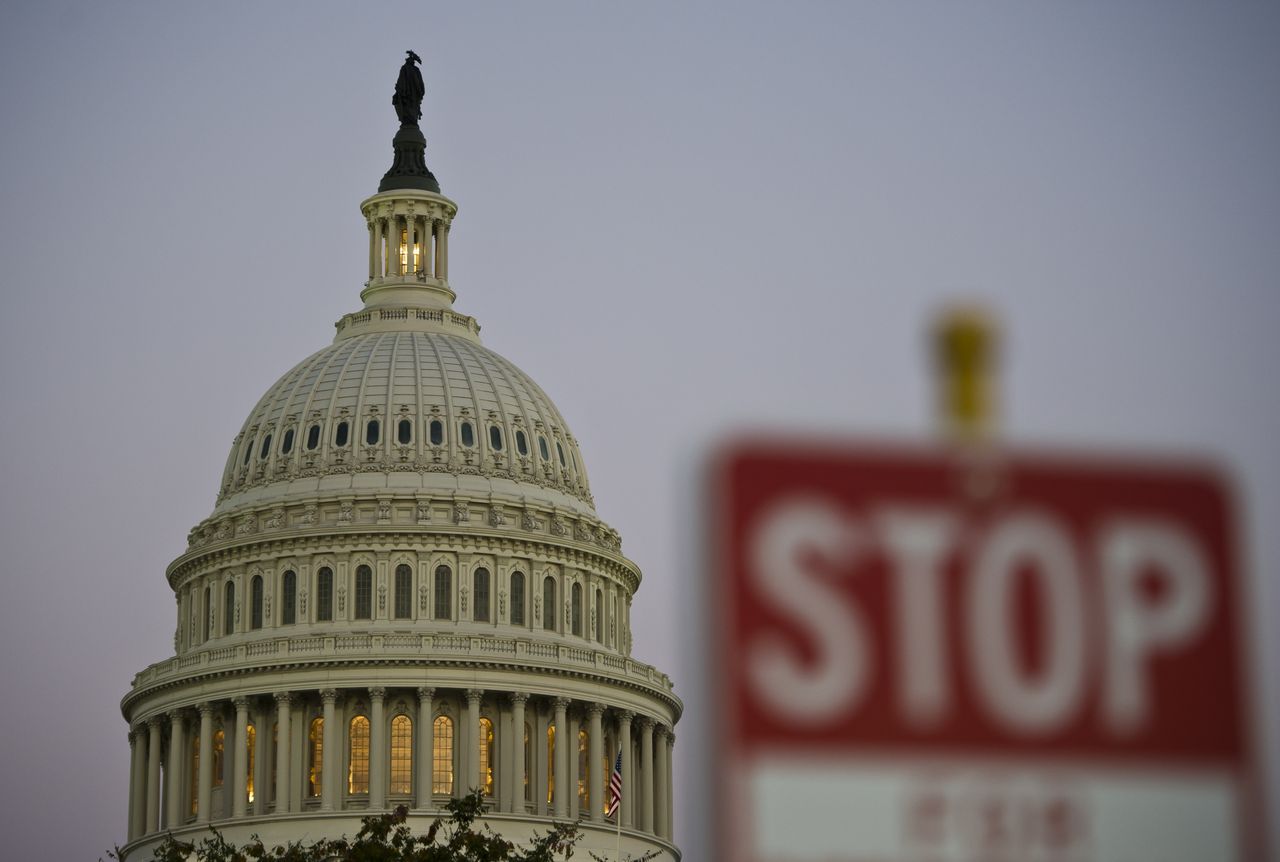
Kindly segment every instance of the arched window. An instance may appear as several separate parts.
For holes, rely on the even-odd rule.
[[[501,451],[503,447],[503,441],[501,431],[496,425],[491,425],[489,429],[490,433],[490,446],[495,451]]]
[[[223,630],[223,635],[229,635],[234,632],[235,622],[235,586],[233,581],[227,581],[224,587]]]
[[[433,722],[433,769],[432,792],[436,794],[453,794],[453,756],[454,744],[452,720],[446,716],[439,716]]]
[[[200,737],[198,733],[192,735],[189,763],[190,767],[188,781],[188,793],[190,801],[190,814],[195,815],[197,811],[199,792],[199,784],[198,777],[199,771]]]
[[[202,635],[202,642],[208,641],[210,634],[211,600],[211,588],[206,586],[203,592]]]
[[[254,576],[251,581],[251,629],[260,629],[263,625],[263,580],[261,576]]]
[[[528,456],[528,448],[526,436],[522,430],[517,429],[515,434],[516,444],[519,455],[524,456]]]
[[[333,621],[333,571],[327,567],[321,567],[317,575],[316,598],[316,605],[317,621]]]
[[[529,740],[534,736],[534,729],[526,720],[525,725],[525,802],[530,802],[534,801],[534,787],[531,783],[534,772],[534,748],[529,744]]]
[[[448,566],[440,565],[435,571],[435,579],[434,618],[438,620],[451,620],[452,597],[451,572]]]
[[[297,576],[293,570],[289,570],[284,573],[282,581],[281,624],[294,624],[296,620],[296,610]]]
[[[369,790],[369,779],[370,729],[369,720],[364,715],[357,715],[351,719],[349,726],[349,747],[348,794],[366,794]]]
[[[349,423],[344,420],[338,424],[335,433],[335,446],[341,448],[347,446],[349,439]]]
[[[252,456],[253,445],[252,444],[252,439],[246,441],[243,461],[242,463],[242,467],[248,464]]]
[[[323,779],[323,727],[324,721],[322,717],[316,717],[310,723],[308,734],[308,757],[307,792],[309,797],[318,797],[322,795]]]
[[[411,616],[412,600],[412,568],[406,564],[399,564],[395,571],[394,617],[398,619],[407,619]]]
[[[543,626],[546,631],[556,631],[556,584],[553,576],[548,576],[544,579],[543,590]]]
[[[462,422],[460,429],[460,437],[462,445],[469,448],[474,445],[474,433],[472,424],[469,422]]]
[[[522,572],[516,571],[511,575],[511,624],[525,626],[525,577]]]
[[[475,569],[473,576],[474,606],[473,620],[478,621],[488,622],[490,618],[490,580],[489,571],[484,567]]]
[[[432,445],[442,445],[444,441],[444,428],[443,423],[439,420],[432,420],[429,424],[429,438]]]
[[[561,442],[557,440],[556,443],[556,449],[558,454],[560,465],[563,467],[567,466],[563,448]]]
[[[603,617],[604,611],[603,598],[603,594],[600,589],[596,589],[595,594],[595,602],[594,606],[595,612],[595,640],[603,644]]]
[[[286,455],[290,454],[293,448],[295,434],[294,429],[290,428],[284,434],[282,445],[282,454]]]
[[[213,733],[212,740],[212,786],[217,787],[223,786],[224,780],[225,756],[224,758],[225,738],[224,731],[220,728]]]
[[[357,566],[355,585],[355,598],[354,619],[372,619],[372,569],[366,565]]]
[[[322,431],[320,423],[318,423],[310,426],[308,433],[306,444],[307,451],[313,451],[318,448]]]
[[[588,791],[588,785],[589,765],[588,761],[589,733],[585,727],[580,729],[578,734],[577,781],[577,793],[579,801],[579,810],[585,814],[589,812]]]
[[[543,461],[549,461],[550,457],[545,437],[539,435],[538,440],[540,454]]]
[[[392,719],[391,726],[390,771],[390,794],[395,795],[409,795],[412,791],[412,752],[413,744],[412,721],[407,715],[399,714]]]
[[[555,788],[555,754],[556,728],[554,722],[550,722],[547,729],[547,753],[546,800],[548,805],[552,804]]]
[[[263,439],[260,451],[260,460],[266,460],[270,453],[270,448],[272,440],[272,434],[267,434]]]
[[[375,419],[367,421],[366,430],[366,444],[372,446],[378,444],[380,437],[380,422]]]
[[[582,624],[582,588],[580,583],[576,582],[572,584],[571,593],[571,615],[572,633],[576,636],[581,636],[583,631]]]
[[[254,780],[256,760],[256,726],[249,723],[246,727],[246,736],[245,740],[246,750],[246,792],[247,802],[251,804],[255,801],[255,784]]]
[[[397,430],[398,442],[402,445],[407,445],[411,443],[412,439],[412,422],[407,419],[401,419],[398,423]]]
[[[479,785],[486,797],[492,797],[494,793],[494,771],[493,767],[495,759],[493,723],[488,717],[481,717],[479,724],[480,760]]]

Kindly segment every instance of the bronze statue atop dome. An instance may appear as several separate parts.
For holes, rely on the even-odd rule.
[[[400,70],[392,101],[402,125],[416,125],[421,116],[421,103],[425,93],[425,88],[422,76],[416,65],[421,63],[421,58],[410,49]]]

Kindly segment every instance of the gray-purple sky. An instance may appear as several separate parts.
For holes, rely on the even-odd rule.
[[[1001,431],[1008,440],[1210,455],[1239,480],[1246,554],[1260,583],[1256,627],[1268,626],[1267,678],[1278,676],[1280,501],[1280,10],[1275,3],[367,4],[301,3],[6,3],[0,13],[0,429],[2,585],[0,633],[2,832],[8,858],[93,859],[125,835],[128,742],[117,704],[135,671],[170,654],[175,608],[162,571],[211,507],[229,444],[255,400],[284,370],[331,339],[333,320],[357,307],[368,242],[358,207],[389,165],[394,75],[408,47],[423,55],[428,162],[460,209],[452,234],[451,274],[460,310],[480,318],[486,344],[524,367],[554,398],[580,440],[601,514],[617,528],[646,578],[634,608],[637,655],[672,673],[691,719],[678,730],[678,839],[693,862],[705,858],[701,710],[692,664],[702,644],[682,606],[697,584],[694,484],[701,450],[719,431],[742,425],[928,438],[933,432],[924,324],[944,300],[974,296],[992,303],[1007,326]]]

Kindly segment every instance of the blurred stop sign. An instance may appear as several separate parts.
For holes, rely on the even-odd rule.
[[[1197,465],[966,450],[932,450],[791,440],[738,442],[722,451],[712,475],[714,602],[719,647],[720,858],[744,862],[864,860],[1150,860],[1198,862],[1262,858],[1262,816],[1251,736],[1242,579],[1234,547],[1230,492],[1214,471]]]

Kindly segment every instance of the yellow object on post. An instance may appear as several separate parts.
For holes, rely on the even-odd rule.
[[[995,390],[994,381],[998,336],[998,330],[993,316],[978,306],[954,306],[940,313],[932,333],[934,358],[938,383],[938,406],[940,425],[948,436],[959,441],[982,441],[992,436],[995,416]]]

